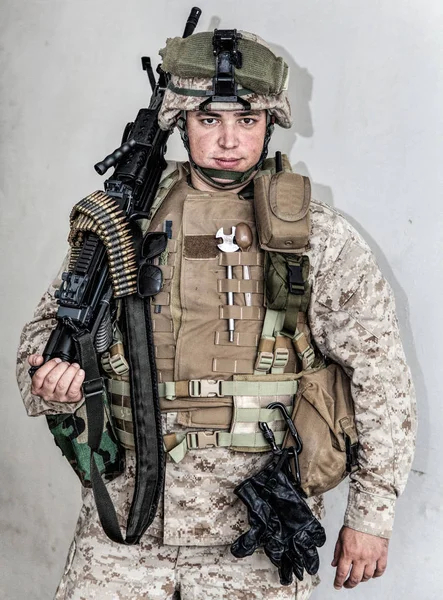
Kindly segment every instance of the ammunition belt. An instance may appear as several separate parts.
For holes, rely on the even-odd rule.
[[[135,252],[133,240],[126,215],[115,199],[100,191],[96,191],[83,199],[75,205],[70,214],[70,233],[68,239],[71,246],[71,254],[69,270],[73,271],[75,267],[84,243],[84,233],[89,232],[95,234],[105,246],[109,265],[109,271],[115,299],[121,297],[135,293],[137,289],[137,269]]]

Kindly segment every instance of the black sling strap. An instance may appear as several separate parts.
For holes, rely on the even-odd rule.
[[[91,335],[87,330],[77,332],[74,338],[76,342],[79,358],[86,375],[83,386],[88,422],[88,444],[91,450],[90,467],[92,488],[102,526],[107,536],[115,542],[128,545],[137,544],[155,516],[163,484],[164,474],[164,454],[153,339],[150,305],[150,299],[134,294],[123,299],[123,311],[125,323],[127,356],[130,368],[131,405],[133,417],[136,461],[135,489],[127,521],[126,538],[122,535],[115,508],[97,466],[97,455],[100,445],[104,421],[104,409],[103,396],[105,392]],[[132,228],[137,250],[142,242],[140,229],[134,224]]]

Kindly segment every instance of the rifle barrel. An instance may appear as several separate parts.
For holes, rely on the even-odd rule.
[[[183,34],[183,38],[189,37],[193,33],[195,29],[202,12],[200,8],[196,7],[193,7],[187,21]]]

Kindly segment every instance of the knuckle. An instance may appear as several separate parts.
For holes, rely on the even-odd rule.
[[[37,389],[41,387],[42,383],[43,380],[41,375],[38,372],[33,376],[32,381],[32,385]]]
[[[68,388],[68,386],[66,383],[59,381],[55,389],[58,394],[64,395],[66,392]]]
[[[70,400],[75,400],[79,399],[79,394],[77,391],[73,390],[69,390],[66,395],[66,397]]]
[[[50,374],[46,376],[45,382],[51,385],[56,384],[58,380],[58,377],[54,375]]]

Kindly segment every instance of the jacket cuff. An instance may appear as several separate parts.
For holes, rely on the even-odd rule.
[[[46,402],[41,397],[31,394],[30,395],[30,400],[27,404],[27,410],[28,416],[51,416],[61,414],[71,414],[81,407],[85,400],[84,396],[80,401],[72,403],[60,402]]]
[[[344,520],[344,525],[358,531],[389,539],[391,536],[393,525],[396,499],[372,494],[362,491],[351,486],[349,490],[347,510],[346,509]]]

